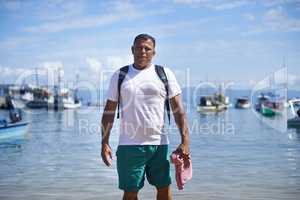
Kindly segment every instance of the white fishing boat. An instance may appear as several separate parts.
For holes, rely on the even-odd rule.
[[[77,91],[75,90],[71,90],[66,88],[62,88],[61,91],[62,101],[64,110],[65,109],[76,109],[81,107],[81,103],[77,97]]]
[[[80,101],[76,102],[75,99],[69,96],[67,98],[63,98],[63,105],[64,109],[76,109],[81,107],[81,103]]]
[[[197,111],[202,113],[215,112],[220,112],[226,110],[229,106],[229,98],[221,94],[215,93],[217,94],[215,94],[211,96],[204,96],[200,97],[200,102],[197,106]]]
[[[287,123],[288,127],[293,128],[300,128],[300,109],[296,111],[295,112],[295,108],[294,106],[298,104],[300,104],[300,100],[296,99],[292,100],[289,101],[289,102],[291,110],[293,116],[292,118],[287,120]]]

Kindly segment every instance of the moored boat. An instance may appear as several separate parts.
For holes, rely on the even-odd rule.
[[[27,131],[28,124],[29,124],[28,122],[10,123],[6,123],[6,122],[2,120],[2,123],[0,125],[0,140],[14,138],[20,137],[25,135]]]
[[[229,106],[229,98],[221,94],[215,93],[217,94],[215,94],[211,96],[204,96],[200,97],[200,102],[197,106],[197,111],[202,113],[217,112],[225,111]]]
[[[269,96],[262,94],[260,95],[259,95],[257,99],[258,99],[258,103],[256,105],[256,110],[264,116],[268,117],[272,117],[276,115],[280,115],[283,111],[285,107],[284,102],[284,101],[275,100],[273,99]]]
[[[64,98],[63,101],[63,105],[64,109],[73,109],[80,108],[81,106],[81,102],[79,101],[76,102],[72,97],[67,97],[69,98]]]
[[[236,99],[235,108],[243,109],[247,109],[251,107],[251,105],[248,98],[245,98],[241,97],[243,98],[238,98]]]
[[[287,124],[289,128],[300,128],[300,109],[298,109],[296,113],[295,108],[294,106],[300,103],[300,100],[296,99],[292,100],[289,101],[289,102],[293,117],[293,118],[287,120]]]

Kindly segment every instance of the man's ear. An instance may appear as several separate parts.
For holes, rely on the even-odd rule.
[[[132,54],[134,54],[134,47],[132,45],[131,48]]]

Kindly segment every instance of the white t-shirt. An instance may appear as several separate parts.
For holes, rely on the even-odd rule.
[[[164,84],[159,78],[155,70],[155,66],[152,64],[151,66],[143,70],[139,70],[130,65],[127,73],[122,83],[120,91],[120,128],[119,145],[157,145],[168,144],[169,142],[167,135],[163,130],[164,125],[166,92]],[[164,68],[168,80],[169,88],[169,99],[181,93],[181,90],[173,73],[170,69]],[[118,100],[118,85],[119,69],[112,76],[108,90],[107,99],[117,102]]]

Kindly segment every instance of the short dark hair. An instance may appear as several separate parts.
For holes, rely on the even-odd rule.
[[[148,34],[142,33],[144,34],[140,34],[135,37],[133,45],[134,44],[139,40],[142,39],[146,40],[150,39],[153,43],[154,48],[155,46],[155,38],[152,36]]]

